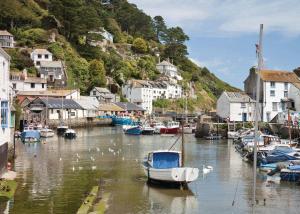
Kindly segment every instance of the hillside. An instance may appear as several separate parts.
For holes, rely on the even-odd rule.
[[[30,59],[29,54],[33,47],[46,48],[54,54],[55,59],[60,59],[65,61],[68,77],[68,87],[80,87],[81,92],[85,94],[94,86],[106,86],[106,76],[110,77],[121,86],[127,79],[134,78],[156,80],[159,74],[155,66],[159,60],[170,59],[178,67],[183,78],[181,83],[184,89],[189,81],[194,81],[197,99],[190,99],[188,103],[191,111],[197,109],[211,109],[215,104],[216,98],[225,90],[231,91],[236,89],[219,79],[206,68],[200,68],[188,59],[188,53],[185,43],[189,38],[180,27],[167,27],[162,16],[152,18],[136,7],[125,0],[88,0],[0,0],[0,29],[5,29],[11,32],[15,37],[17,48],[6,51],[12,56],[11,71],[20,71],[25,68],[34,76],[36,71]],[[104,28],[115,37],[113,43],[104,50],[98,47],[92,46],[89,41],[101,40],[98,35],[88,32]],[[159,107],[168,107],[172,109],[183,108],[183,99],[168,103],[162,100],[153,104]]]

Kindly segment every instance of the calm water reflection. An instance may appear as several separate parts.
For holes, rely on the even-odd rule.
[[[174,141],[175,137],[147,136],[125,136],[119,128],[91,128],[87,130],[78,130],[78,138],[74,141],[70,141],[59,138],[50,139],[45,143],[29,145],[18,144],[17,149],[16,171],[18,172],[18,178],[19,186],[14,200],[10,205],[10,213],[34,214],[39,213],[75,213],[80,205],[85,194],[90,190],[92,186],[101,183],[105,192],[111,192],[108,214],[121,213],[251,213],[250,203],[252,180],[251,166],[241,160],[240,156],[235,152],[231,142],[226,141],[217,143],[195,139],[192,135],[187,137],[186,150],[186,161],[187,165],[198,167],[202,170],[202,164],[214,166],[214,171],[206,175],[200,174],[200,178],[195,182],[189,185],[189,190],[182,191],[173,189],[166,189],[147,185],[140,163],[147,151],[158,149],[167,149]],[[259,202],[255,213],[299,213],[300,203],[300,190],[298,186],[292,184],[268,185],[261,174],[257,182],[257,195]],[[233,198],[236,192],[234,207],[232,204]],[[2,201],[0,209],[6,206]],[[266,206],[262,201],[266,197]]]

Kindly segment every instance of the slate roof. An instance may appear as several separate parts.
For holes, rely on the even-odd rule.
[[[125,110],[123,111],[146,111],[146,110],[133,103],[127,102],[116,102],[115,104],[122,108],[123,109]]]
[[[157,64],[157,66],[174,66],[174,67],[176,66],[171,63],[165,60]]]
[[[76,100],[70,99],[53,98],[49,98],[44,97],[40,98],[36,98],[39,99],[48,107],[46,108],[53,109],[62,109],[60,108],[67,109],[82,109],[84,108],[75,101]],[[34,100],[33,102],[35,102]]]
[[[107,88],[99,87],[95,87],[96,90],[100,93],[111,93]]]
[[[14,36],[6,30],[0,30],[0,35],[9,36]]]
[[[81,96],[79,100],[75,100],[75,102],[77,102],[83,109],[88,110],[97,110],[99,106],[99,102],[98,102],[97,98],[93,97],[83,96]]]
[[[238,103],[247,102],[247,103],[250,102],[256,102],[248,96],[248,95],[243,92],[224,92],[228,98],[229,102],[235,103],[234,102]]]
[[[45,91],[20,91],[16,94],[19,96],[37,96],[44,97],[42,96],[59,97],[66,96],[71,94],[77,91],[75,90],[47,90]]]
[[[269,70],[263,70],[260,72],[260,76],[263,81],[267,81],[282,82],[287,82],[291,83],[296,82],[300,82],[296,74],[292,72],[287,71]]]
[[[56,68],[60,67],[58,68],[63,68],[63,65],[61,61],[41,61],[40,63],[40,67],[51,67]]]
[[[34,49],[32,53],[33,54],[47,54],[51,55],[53,54],[46,49]]]

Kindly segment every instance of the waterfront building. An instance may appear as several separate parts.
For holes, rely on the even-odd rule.
[[[237,122],[239,121],[246,122],[250,121],[254,121],[255,117],[254,113],[255,107],[255,101],[248,96],[248,95],[243,92],[228,92],[224,91],[218,99],[217,102],[217,115],[224,120]]]
[[[5,30],[0,30],[0,47],[5,48],[14,48],[15,41],[14,40],[14,36],[12,34]]]
[[[83,109],[83,117],[89,118],[93,118],[99,115],[98,109],[99,107],[99,102],[96,97],[82,96],[79,98],[81,99],[75,100]]]
[[[95,97],[97,98],[99,102],[104,103],[109,103],[118,101],[116,99],[116,95],[112,94],[107,88],[101,87],[95,87],[90,91],[90,95],[91,97]]]
[[[51,61],[53,60],[53,56],[51,52],[50,52],[46,49],[35,49],[31,52],[30,56],[32,60],[34,63],[35,67],[39,68],[41,64],[42,61]]]
[[[25,68],[22,72],[11,72],[10,75],[10,81],[11,87],[14,91],[16,93],[19,91],[34,91],[38,90],[39,91],[43,91],[47,90],[47,81],[44,79],[37,77],[31,77],[27,76],[27,72]]]
[[[265,122],[269,122],[273,120],[279,113],[283,113],[287,111],[287,108],[294,108],[297,101],[297,104],[299,99],[294,89],[300,82],[300,81],[296,74],[292,72],[287,71],[269,70],[262,70],[260,73],[260,100],[261,120]],[[244,87],[245,91],[251,98],[255,99],[256,95],[256,76],[255,69],[251,69],[248,77],[244,82]]]
[[[168,61],[165,60],[161,62],[156,65],[157,70],[162,74],[166,76],[168,76],[177,80],[182,80],[182,79],[181,75],[178,72],[178,71],[177,67]]]
[[[65,87],[67,83],[67,77],[64,66],[62,62],[63,61],[42,61],[41,60],[39,69],[38,69],[40,77],[46,79],[48,84],[48,86],[59,88]]]
[[[0,145],[10,141],[10,96],[9,79],[10,59],[11,59],[9,55],[0,47],[0,99]]]
[[[125,98],[130,102],[138,106],[143,109],[145,109],[148,114],[152,114],[152,110],[153,92],[152,86],[148,81],[142,80],[129,80],[122,88],[122,93]]]
[[[9,79],[10,59],[11,59],[9,55],[0,47],[0,102],[0,177],[6,171],[7,161],[8,144],[11,140],[11,130],[10,123],[11,117],[10,109],[11,102],[10,104],[9,87]]]
[[[137,105],[133,103],[127,102],[115,102],[117,103],[113,103],[115,104],[121,108],[122,108],[124,113],[126,114],[137,115],[143,115],[146,111],[146,110]]]
[[[43,124],[47,121],[56,120],[60,120],[77,119],[84,118],[84,110],[81,105],[72,99],[57,98],[49,97],[39,97],[30,102],[27,106],[24,107],[24,119],[29,123],[39,124]]]
[[[162,99],[177,99],[182,97],[182,87],[179,85],[175,83],[171,83],[166,81],[157,81],[137,80],[129,80],[122,88],[122,93],[124,97],[128,99],[128,101],[133,103],[137,105],[146,110],[148,114],[152,113],[152,109],[153,100]]]

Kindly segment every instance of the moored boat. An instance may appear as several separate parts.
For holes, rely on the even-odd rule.
[[[37,130],[29,129],[25,129],[21,134],[20,138],[23,143],[29,143],[40,142],[40,132]]]
[[[46,138],[53,137],[54,135],[54,131],[53,130],[48,128],[43,128],[45,129],[41,129],[40,132],[41,137]]]
[[[116,126],[117,125],[130,125],[134,122],[133,121],[130,117],[125,117],[125,116],[123,117],[116,116],[112,117],[112,125]]]
[[[69,126],[61,125],[57,127],[57,134],[60,135],[65,135],[63,134],[67,131],[68,127]]]
[[[173,121],[169,121],[171,122],[168,122],[166,127],[165,128],[161,128],[160,130],[160,134],[178,134],[179,130],[179,122]]]
[[[156,134],[160,134],[161,127],[162,128],[166,128],[166,127],[163,123],[159,122],[156,122],[152,124],[152,126],[154,129],[154,133]]]
[[[76,138],[76,133],[74,129],[67,129],[64,134],[64,137],[67,139],[72,139]]]
[[[155,130],[154,128],[146,124],[147,125],[142,126],[142,133],[140,134],[147,135],[153,135]]]
[[[177,183],[185,184],[196,180],[199,174],[199,168],[183,167],[181,163],[182,153],[179,151],[160,150],[154,151],[149,153],[147,157],[146,156],[143,165],[144,171],[149,180],[152,181],[164,182]]]
[[[142,131],[141,127],[139,126],[133,126],[129,128],[124,131],[126,133],[124,134],[133,135],[141,135]]]

